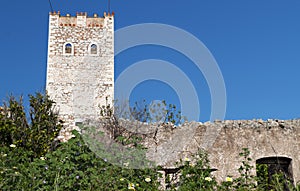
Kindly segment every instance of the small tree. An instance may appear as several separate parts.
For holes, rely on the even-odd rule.
[[[8,102],[4,103],[4,107],[0,115],[0,145],[5,146],[16,145],[17,147],[21,147],[29,151],[32,151],[33,155],[32,158],[37,157],[43,156],[49,151],[55,149],[55,138],[59,132],[62,127],[62,123],[58,119],[58,112],[55,111],[54,106],[54,102],[45,94],[37,93],[34,95],[29,95],[30,108],[29,115],[29,120],[27,119],[25,110],[23,104],[23,100],[21,96],[18,101],[14,96],[10,96]]]

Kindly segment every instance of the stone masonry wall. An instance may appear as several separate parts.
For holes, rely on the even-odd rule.
[[[296,182],[300,181],[300,120],[270,120],[266,121],[260,120],[228,120],[226,121],[220,121],[201,123],[195,122],[187,123],[179,127],[164,126],[157,128],[157,131],[147,136],[144,143],[149,148],[147,155],[148,159],[155,161],[157,165],[162,166],[167,169],[175,168],[175,162],[186,157],[190,158],[194,154],[201,148],[207,151],[209,155],[210,164],[213,169],[218,169],[213,173],[219,181],[225,180],[226,175],[235,177],[239,175],[238,170],[241,164],[242,159],[239,155],[243,148],[248,148],[251,152],[250,156],[253,160],[251,164],[255,167],[256,160],[267,157],[286,157],[292,159],[291,165],[294,181]]]
[[[66,123],[66,127],[73,129],[76,122],[80,122],[87,118],[96,118],[99,114],[100,106],[112,103],[114,92],[114,15],[104,13],[104,17],[99,17],[96,14],[92,17],[88,17],[86,13],[77,13],[76,18],[69,15],[61,16],[59,12],[49,14],[49,28],[47,72],[46,89],[51,98],[56,102],[61,117]],[[69,43],[72,47],[71,53],[65,52],[65,45]],[[91,54],[91,44],[97,45],[97,53]]]

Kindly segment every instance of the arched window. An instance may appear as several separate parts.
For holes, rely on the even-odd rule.
[[[96,44],[91,44],[90,49],[90,54],[97,54],[98,50],[98,48]]]
[[[66,55],[73,55],[74,53],[74,48],[72,44],[73,43],[66,43],[64,44],[63,53]]]
[[[65,53],[70,54],[72,53],[72,45],[69,43],[65,45]]]

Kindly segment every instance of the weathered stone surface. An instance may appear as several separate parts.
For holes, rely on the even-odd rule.
[[[239,155],[243,148],[248,148],[251,152],[250,156],[252,159],[251,165],[255,166],[256,160],[268,157],[286,157],[292,159],[291,168],[295,182],[300,181],[300,157],[299,153],[300,149],[300,120],[289,120],[285,121],[279,120],[270,120],[266,121],[260,120],[232,120],[202,123],[198,122],[189,122],[177,127],[171,124],[148,124],[130,120],[118,119],[118,126],[124,128],[129,131],[143,135],[143,140],[142,144],[147,148],[147,158],[165,169],[172,169],[176,168],[176,163],[185,158],[192,158],[191,156],[197,153],[198,149],[203,149],[207,151],[212,169],[218,169],[213,173],[219,181],[225,180],[226,176],[231,176],[235,177],[239,175],[238,169],[242,163],[242,159]],[[101,120],[95,122],[93,126],[101,128]],[[255,174],[255,167],[252,173]]]
[[[266,157],[286,157],[292,159],[292,164],[293,176],[296,182],[300,180],[300,157],[299,153],[300,149],[300,120],[289,120],[285,121],[279,120],[270,120],[266,121],[258,120],[236,120],[234,121],[228,120],[226,121],[220,121],[212,123],[208,122],[203,124],[194,122],[185,124],[179,127],[169,129],[165,127],[158,131],[155,137],[155,141],[146,140],[149,149],[148,154],[148,158],[155,161],[158,165],[162,165],[166,168],[173,168],[176,161],[196,153],[199,148],[203,148],[208,152],[211,163],[211,167],[218,170],[214,173],[218,180],[224,180],[226,176],[238,176],[237,170],[241,164],[241,159],[239,155],[243,148],[247,148],[251,151],[252,165],[255,167],[256,160]],[[155,143],[151,145],[150,142]]]
[[[51,13],[49,17],[49,29],[48,54],[46,89],[51,98],[56,102],[61,117],[65,122],[65,132],[68,132],[75,127],[75,122],[80,122],[84,119],[89,118],[96,118],[100,112],[100,106],[112,103],[114,92],[114,38],[113,34],[114,28],[114,16],[109,14],[101,18],[95,15],[94,17],[88,17],[86,13],[78,13],[76,17],[66,16],[62,16],[58,13]],[[68,42],[72,45],[72,51],[69,53],[65,52],[65,46]],[[92,43],[97,46],[96,54],[92,54],[91,48]]]

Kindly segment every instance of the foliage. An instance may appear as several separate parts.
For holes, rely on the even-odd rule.
[[[22,100],[22,96],[18,101],[15,97],[11,96],[10,97],[7,103],[4,103],[4,107],[2,112],[0,114],[0,146],[8,146],[12,144],[16,145],[17,147],[21,147],[28,151],[32,154],[31,159],[45,155],[49,151],[54,149],[56,144],[54,140],[57,136],[59,132],[63,125],[58,121],[58,114],[54,108],[54,102],[50,100],[48,95],[44,95],[37,92],[35,96],[31,95],[29,97],[30,107],[29,116],[30,120],[27,120],[25,111]]]
[[[146,100],[139,102],[134,102],[133,106],[129,106],[129,102],[118,103],[118,100],[113,107],[109,105],[101,107],[101,116],[108,114],[108,116],[113,115],[118,118],[128,119],[132,121],[136,120],[142,122],[161,124],[170,123],[174,125],[178,125],[182,124],[188,120],[183,116],[180,110],[173,104],[167,104],[166,101],[154,102],[149,105],[146,102]]]
[[[270,175],[268,171],[268,165],[266,164],[257,164],[256,166],[258,189],[261,190],[268,190],[281,191],[290,190],[290,191],[294,190],[298,191],[300,188],[300,184],[296,187],[295,188],[291,180],[288,178],[286,176],[283,172],[279,172],[273,175]]]
[[[29,121],[26,117],[25,111],[21,98],[17,101],[14,97],[10,97],[9,101],[0,112],[0,191],[13,190],[46,190],[44,191],[52,190],[56,191],[67,190],[107,190],[111,191],[118,190],[141,190],[154,191],[159,190],[161,176],[157,168],[140,169],[126,168],[115,165],[113,165],[109,158],[101,158],[93,152],[84,138],[84,134],[73,131],[74,137],[65,143],[55,143],[55,139],[62,125],[58,121],[57,114],[53,108],[53,103],[47,95],[38,94],[34,96],[30,96],[30,102]],[[207,154],[201,150],[195,155],[190,158],[184,158],[178,164],[178,171],[171,175],[167,175],[166,179],[167,189],[185,191],[194,190],[243,191],[254,190],[258,191],[265,190],[284,191],[282,190],[300,191],[300,185],[295,186],[286,180],[284,174],[277,174],[273,176],[272,181],[269,181],[269,176],[265,165],[257,166],[257,177],[253,177],[250,173],[254,170],[251,164],[250,151],[244,147],[239,155],[242,159],[240,168],[236,170],[241,174],[236,179],[229,176],[222,182],[218,183],[212,173]],[[113,134],[112,138],[122,145],[139,150],[144,150],[145,148],[141,146],[140,142],[143,137],[136,134],[129,134],[123,129],[116,129],[121,127],[116,119],[110,107],[106,107],[102,116],[108,120],[106,128],[109,128]],[[267,181],[267,185],[263,183]],[[171,120],[168,122],[175,122]]]
[[[112,165],[106,161],[98,157],[86,146],[81,137],[76,131],[73,131],[75,138],[70,139],[67,143],[60,143],[58,149],[48,153],[43,157],[39,158],[35,158],[33,162],[29,163],[29,161],[19,162],[29,157],[26,153],[24,153],[22,148],[15,147],[17,148],[1,147],[1,173],[0,175],[1,185],[0,185],[3,190],[85,190],[127,190],[129,184],[132,184],[136,190],[142,190],[146,188],[148,190],[158,190],[158,184],[157,180],[158,176],[156,169],[148,169],[142,170],[126,169]],[[19,159],[19,161],[12,162],[11,158]],[[8,153],[4,158],[3,153]],[[150,179],[151,181],[147,182],[146,180]]]
[[[103,141],[97,140],[100,136],[102,140],[105,140],[105,136],[109,136],[111,140],[109,144],[114,143],[118,143],[123,146],[127,146],[127,148],[137,148],[141,150],[145,149],[141,144],[141,142],[144,137],[143,135],[137,132],[140,124],[140,120],[136,122],[129,123],[124,125],[120,124],[120,120],[119,115],[115,113],[115,109],[109,105],[100,107],[100,114],[101,118],[97,125],[97,128],[93,126],[86,125],[80,126],[83,131],[83,136],[87,142],[89,142],[91,147],[95,146],[97,147],[101,147],[101,145],[95,145],[95,144]],[[108,132],[108,135],[104,134]],[[136,118],[137,116],[139,114],[136,114]],[[142,121],[142,116],[140,118]]]
[[[268,190],[269,186],[269,182],[268,165],[266,164],[256,164],[257,183],[258,183],[260,189],[263,190]]]
[[[173,128],[175,124],[179,124],[183,122],[184,117],[181,116],[181,112],[176,110],[176,106],[169,104],[168,108],[165,101],[153,103],[149,106],[147,105],[145,100],[142,102],[136,102],[131,108],[128,102],[115,104],[114,106],[108,105],[100,107],[100,119],[94,123],[89,121],[81,127],[83,133],[82,135],[85,141],[93,151],[99,155],[108,159],[114,164],[124,161],[130,161],[130,167],[133,168],[150,167],[155,166],[152,162],[146,159],[146,149],[141,142],[151,133],[154,137],[161,126],[166,124]],[[149,128],[152,124],[156,128]],[[110,136],[110,140],[106,139]]]
[[[202,150],[199,150],[197,154],[190,159],[191,158],[185,158],[178,163],[182,165],[181,167],[180,165],[180,170],[177,174],[178,180],[175,179],[175,182],[178,181],[175,188],[178,187],[178,190],[182,191],[197,190],[216,190],[217,186],[217,183],[215,179],[211,174],[212,170],[209,165],[209,162],[207,154]],[[172,189],[174,189],[174,186],[171,186]]]
[[[114,106],[108,105],[100,107],[100,120],[97,122],[96,127],[92,125],[86,125],[82,126],[84,139],[89,143],[89,146],[94,148],[94,151],[105,150],[105,144],[112,145],[113,152],[117,155],[119,154],[120,147],[125,148],[130,152],[122,153],[124,154],[135,155],[134,159],[138,164],[138,160],[142,163],[145,158],[145,147],[141,143],[147,134],[154,134],[160,126],[167,123],[172,124],[171,126],[182,123],[185,118],[181,116],[181,112],[176,110],[176,106],[169,104],[168,108],[166,102],[164,101],[157,103],[151,104],[151,106],[147,105],[145,100],[141,103],[135,102],[134,107],[129,107],[129,103],[117,104]],[[158,128],[148,128],[148,126],[144,124],[154,124]],[[105,140],[105,136],[109,137],[114,141],[109,141]],[[111,158],[115,158],[118,156],[113,156]],[[97,140],[100,136],[101,140]]]
[[[146,151],[144,147],[139,143],[141,141],[140,137],[129,135],[121,135],[114,139],[109,138],[106,133],[98,130],[100,129],[93,126],[82,126],[82,132],[81,137],[82,135],[84,141],[93,152],[103,159],[107,160],[112,164],[129,168],[139,168],[150,167],[154,166],[150,161],[146,159]]]
[[[106,160],[100,158],[92,152],[82,139],[80,134],[74,131],[75,137],[64,143],[60,143],[56,150],[48,152],[44,157],[36,158],[32,161],[28,158],[33,154],[21,147],[7,146],[0,147],[0,186],[1,190],[100,190],[127,190],[131,189],[138,190],[159,190],[159,184],[158,180],[159,176],[158,169],[150,169],[138,170],[118,167],[111,164]],[[177,175],[180,179],[174,179],[172,186],[170,180],[168,190],[217,190],[221,191],[234,190],[263,190],[258,188],[244,187],[235,186],[246,181],[241,177],[235,179],[228,177],[219,185],[212,175],[207,158],[207,154],[200,150],[192,159],[186,158],[179,163],[180,167]],[[282,185],[278,185],[272,190],[282,190]]]
[[[261,166],[257,170],[257,177],[251,175],[251,171],[253,171],[253,166],[250,165],[251,158],[249,149],[243,148],[239,156],[242,157],[241,166],[237,169],[240,174],[240,177],[232,178],[231,176],[227,176],[223,182],[218,183],[212,174],[211,175],[212,170],[209,165],[208,156],[204,151],[200,150],[197,155],[194,156],[190,159],[186,158],[178,163],[179,167],[179,171],[173,174],[166,177],[167,190],[176,190],[185,191],[194,190],[205,191],[209,190],[226,191],[230,190],[233,191],[262,191],[266,190],[279,191],[299,191],[300,184],[296,185],[296,187],[290,182],[288,181],[282,173],[275,174],[271,182],[267,185],[263,184],[263,182],[257,178],[266,178],[266,166]]]
[[[240,191],[253,190],[255,187],[255,182],[254,177],[255,176],[251,175],[251,170],[253,170],[253,166],[249,163],[253,160],[249,157],[250,153],[250,152],[248,148],[242,148],[242,152],[238,154],[241,158],[242,156],[242,165],[239,167],[238,172],[240,173],[240,177],[238,177],[235,181],[235,186],[236,190]]]
[[[0,190],[24,190],[25,187],[21,186],[21,187],[16,186],[20,184],[23,185],[26,181],[26,176],[24,176],[22,172],[29,170],[29,165],[31,161],[32,152],[20,147],[21,148],[14,147],[2,146],[0,149]],[[18,188],[20,189],[15,189]]]

